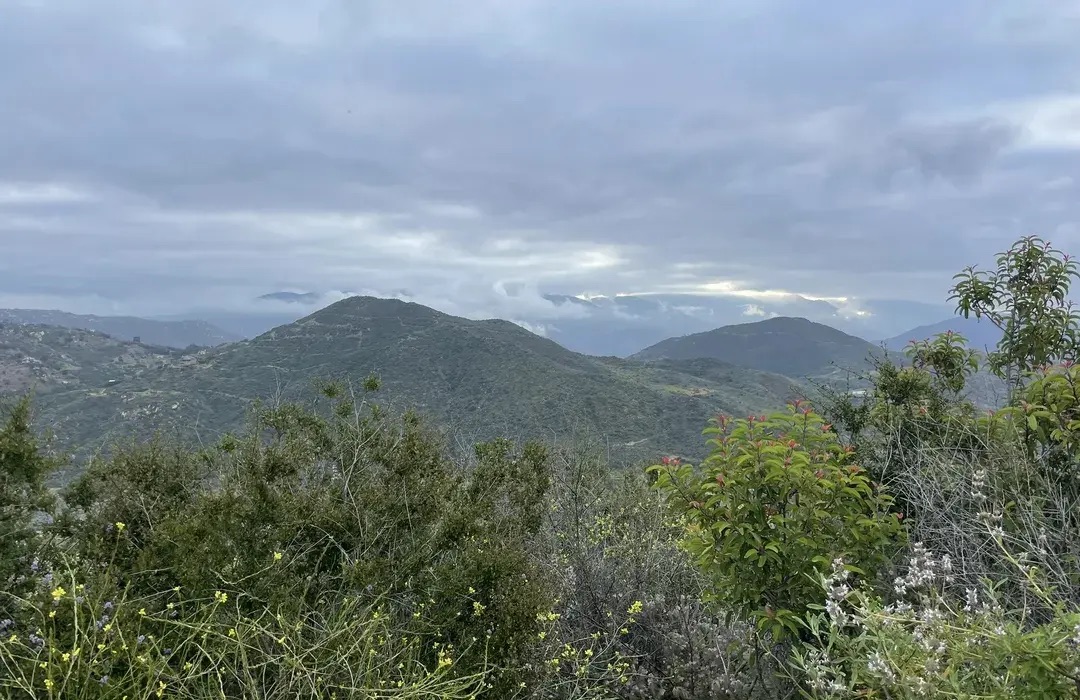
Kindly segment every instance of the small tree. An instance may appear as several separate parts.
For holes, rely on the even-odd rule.
[[[1002,331],[1003,336],[996,349],[988,355],[989,369],[1006,381],[1011,391],[1021,385],[1025,374],[1058,360],[1075,360],[1080,342],[1080,314],[1067,298],[1073,278],[1080,278],[1076,262],[1036,236],[1023,238],[997,257],[997,269],[993,271],[977,271],[972,265],[953,278],[958,280],[949,298],[956,301],[956,311],[965,317],[985,318]]]
[[[57,464],[42,453],[32,428],[29,397],[25,397],[9,409],[6,422],[0,430],[0,590],[16,595],[22,593],[27,586],[34,559],[42,543],[39,529],[35,527],[35,520],[49,514],[55,500],[46,487],[46,478]],[[0,620],[12,617],[12,598],[0,595]]]
[[[713,449],[700,470],[673,460],[649,469],[657,475],[656,487],[664,491],[685,525],[683,544],[710,582],[709,598],[734,614],[753,621],[777,641],[800,631],[802,620],[819,593],[815,574],[825,572],[835,557],[842,556],[858,571],[871,574],[887,561],[902,542],[903,530],[898,514],[891,512],[892,499],[873,483],[864,469],[852,463],[852,453],[818,414],[795,403],[786,412],[734,421],[722,415],[714,428],[707,429]]]

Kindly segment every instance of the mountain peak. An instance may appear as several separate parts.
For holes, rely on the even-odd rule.
[[[799,317],[775,317],[769,319],[726,326],[703,332],[665,340],[632,355],[631,359],[647,361],[661,359],[686,360],[700,358],[710,358],[750,368],[773,372],[793,377],[824,376],[835,373],[839,369],[864,368],[869,357],[878,348],[867,341],[848,334],[830,326]]]
[[[260,300],[271,301],[276,301],[299,304],[309,304],[317,302],[323,296],[315,292],[301,292],[279,291],[261,295],[257,298]]]
[[[714,333],[730,333],[740,329],[749,332],[808,332],[850,338],[864,343],[869,342],[830,325],[802,317],[788,316],[775,316],[766,319],[725,326],[709,331],[704,331],[703,334]]]
[[[395,298],[387,298],[368,296],[351,296],[331,304],[300,320],[302,321],[313,320],[324,323],[330,322],[338,323],[359,317],[374,319],[383,318],[407,318],[436,320],[442,318],[449,318],[446,314],[420,304]]]

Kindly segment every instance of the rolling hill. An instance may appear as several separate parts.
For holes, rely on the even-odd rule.
[[[665,340],[631,355],[629,359],[638,361],[712,359],[740,366],[797,378],[826,378],[840,376],[847,370],[862,370],[867,368],[867,360],[872,356],[884,356],[882,349],[866,341],[828,326],[801,318],[777,317],[761,321],[727,326],[713,330]]]
[[[922,340],[927,339],[950,330],[964,336],[971,348],[982,352],[996,347],[1002,336],[1002,331],[988,321],[974,318],[965,318],[958,316],[937,323],[920,326],[883,341],[886,347],[893,350],[901,350],[912,340]]]
[[[189,440],[209,441],[241,425],[252,399],[313,397],[315,379],[361,379],[374,371],[384,382],[380,400],[396,410],[412,407],[434,419],[466,443],[500,435],[561,441],[582,437],[603,438],[617,460],[675,452],[694,457],[704,448],[701,431],[716,412],[744,414],[778,407],[804,392],[803,384],[789,378],[714,360],[668,360],[647,364],[613,358],[595,358],[575,353],[509,322],[498,320],[476,321],[450,316],[417,304],[355,296],[255,338],[210,349],[159,356],[130,368],[122,377],[86,374],[84,379],[41,395],[38,414],[66,444],[88,451],[124,434],[144,435],[156,428]],[[131,344],[119,344],[101,357],[105,362]]]
[[[190,346],[210,347],[238,340],[240,336],[227,332],[204,321],[188,320],[164,321],[125,316],[103,316],[74,314],[55,310],[15,309],[0,309],[0,323],[56,326],[66,328],[101,332],[120,340],[131,341],[138,337],[145,344],[176,348],[186,348]]]

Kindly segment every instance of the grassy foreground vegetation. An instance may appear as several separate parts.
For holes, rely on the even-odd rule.
[[[719,417],[704,431],[709,455],[697,466],[666,457],[646,469],[611,471],[597,445],[549,447],[500,439],[480,443],[465,461],[415,414],[394,415],[373,402],[379,383],[371,378],[360,387],[326,385],[319,403],[253,406],[246,429],[197,448],[164,440],[118,445],[56,497],[45,481],[63,462],[35,432],[28,399],[10,405],[0,434],[0,696],[14,698],[534,698],[538,699],[963,698],[1080,698],[1080,368],[1080,317],[1066,301],[1076,265],[1037,238],[1025,238],[1000,256],[996,271],[961,273],[953,292],[960,312],[987,318],[1004,332],[987,366],[1011,387],[1008,405],[987,414],[964,397],[981,359],[952,333],[912,344],[905,366],[881,361],[864,398],[832,393],[767,416]]]

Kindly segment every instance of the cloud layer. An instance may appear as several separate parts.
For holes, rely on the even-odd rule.
[[[240,305],[274,289],[357,290],[412,297],[446,310],[527,319],[543,293],[712,293],[771,290],[824,298],[942,301],[951,275],[969,263],[984,262],[1019,235],[1037,231],[1064,248],[1080,249],[1080,47],[1080,2],[1059,0],[992,5],[971,0],[899,3],[673,0],[482,0],[451,4],[413,0],[351,0],[148,3],[135,0],[14,0],[5,4],[0,36],[0,306],[57,306],[79,312],[177,313],[210,305]],[[749,319],[762,295],[743,294]]]

